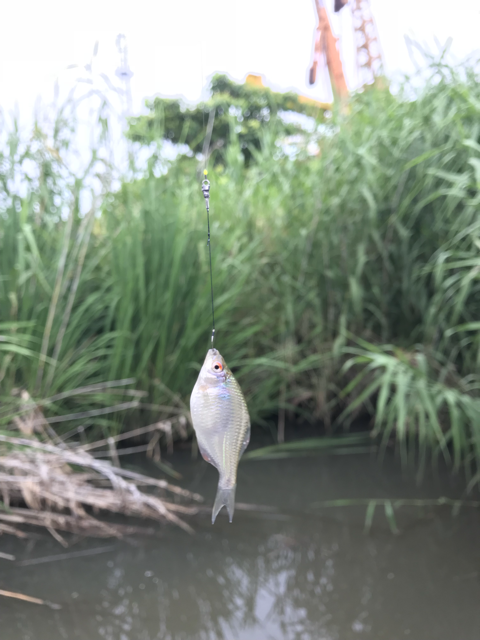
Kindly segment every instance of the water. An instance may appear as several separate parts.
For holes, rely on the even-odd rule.
[[[368,455],[243,462],[240,468],[237,501],[279,506],[279,514],[237,512],[231,525],[223,509],[213,527],[208,512],[194,519],[195,537],[170,527],[159,529],[159,539],[124,541],[85,541],[77,543],[70,551],[107,547],[107,551],[98,555],[22,567],[0,559],[0,588],[43,598],[62,606],[59,610],[0,597],[0,640],[196,640],[298,640],[453,640],[478,640],[480,636],[480,513],[465,509],[454,519],[449,508],[401,511],[398,515],[399,535],[391,534],[384,513],[377,512],[370,535],[363,535],[365,508],[311,510],[312,502],[336,498],[460,496],[462,481],[453,482],[445,472],[417,487],[390,458],[382,468]],[[203,494],[211,507],[216,487],[216,472],[201,460],[192,463],[187,452],[175,456],[174,465],[184,476],[184,484]],[[5,536],[0,538],[0,551],[17,555],[17,561],[66,552],[55,540],[43,537],[30,546]]]

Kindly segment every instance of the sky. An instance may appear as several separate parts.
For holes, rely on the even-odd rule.
[[[243,81],[248,73],[262,74],[267,85],[276,90],[292,90],[323,101],[330,99],[330,90],[326,80],[312,87],[307,83],[317,14],[312,0],[119,0],[5,0],[0,27],[0,108],[9,113],[16,105],[22,116],[29,117],[39,96],[46,104],[53,99],[55,80],[64,94],[78,78],[85,78],[85,65],[91,60],[95,42],[99,42],[94,64],[94,74],[104,73],[118,84],[115,72],[120,60],[115,41],[119,33],[125,34],[128,46],[129,64],[133,74],[131,85],[133,114],[144,111],[145,98],[157,95],[182,97],[191,103],[202,98],[202,89],[214,72],[225,72],[238,81]],[[451,57],[458,60],[475,53],[480,54],[480,2],[476,0],[369,0],[377,27],[387,75],[392,78],[415,70],[405,39],[407,35],[434,53],[451,37]],[[338,14],[332,14],[333,0],[325,0],[334,31],[340,39],[340,48],[347,80],[352,89],[357,85],[351,17],[348,7]]]

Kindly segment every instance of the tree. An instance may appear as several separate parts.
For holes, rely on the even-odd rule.
[[[186,144],[192,154],[203,153],[207,131],[212,130],[207,153],[211,154],[227,145],[233,129],[238,138],[247,163],[252,159],[252,149],[260,148],[262,127],[275,125],[280,127],[284,136],[305,132],[299,117],[289,122],[282,117],[287,112],[323,119],[324,112],[329,106],[302,97],[292,92],[279,93],[266,88],[256,76],[250,76],[252,80],[243,84],[235,83],[224,75],[215,75],[211,83],[211,97],[207,100],[190,109],[182,100],[157,98],[147,102],[149,113],[130,119],[127,135],[131,140],[146,145],[159,140],[168,140],[176,144]]]

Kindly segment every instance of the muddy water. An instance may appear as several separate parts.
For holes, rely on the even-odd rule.
[[[172,528],[164,529],[159,539],[124,542],[94,541],[78,543],[68,552],[101,549],[100,554],[24,566],[17,563],[66,552],[53,539],[43,538],[28,547],[4,536],[0,540],[0,551],[16,555],[16,563],[0,559],[0,588],[26,593],[62,605],[59,610],[0,597],[0,640],[188,640],[192,639],[259,640],[356,640],[480,640],[480,513],[463,509],[455,519],[447,507],[401,511],[398,516],[399,535],[392,535],[383,513],[376,513],[370,535],[363,535],[364,508],[315,510],[311,503],[336,498],[461,496],[462,485],[443,473],[417,487],[412,477],[405,476],[390,458],[382,468],[368,455],[243,462],[239,473],[238,501],[277,506],[279,513],[253,513],[237,511],[231,525],[223,512],[212,527],[209,512],[193,520],[197,533],[193,537]],[[175,467],[184,475],[183,484],[204,494],[209,505],[213,502],[217,473],[201,460],[192,463],[187,453],[174,458]]]

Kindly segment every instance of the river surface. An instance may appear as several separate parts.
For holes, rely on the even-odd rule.
[[[0,537],[0,551],[16,556],[15,562],[0,559],[0,589],[24,593],[61,605],[60,610],[0,597],[0,640],[337,640],[480,640],[480,512],[465,508],[454,518],[449,507],[401,509],[397,514],[398,535],[391,532],[383,511],[377,508],[370,534],[364,534],[365,507],[314,509],[313,502],[344,498],[435,498],[441,495],[462,496],[462,479],[453,480],[446,472],[434,474],[420,486],[389,457],[382,466],[367,454],[242,462],[239,472],[237,501],[277,507],[277,513],[237,511],[231,525],[223,509],[213,527],[208,511],[190,520],[196,531],[193,537],[173,527],[161,528],[159,538],[128,541],[80,541],[67,551],[46,535],[28,545],[7,536]],[[201,459],[192,462],[187,451],[171,458],[175,467],[183,476],[183,485],[203,494],[210,508],[214,501],[217,473]],[[19,563],[52,555],[98,549],[100,554],[27,565]]]

